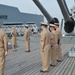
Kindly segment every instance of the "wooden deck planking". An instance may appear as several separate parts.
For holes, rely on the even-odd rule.
[[[74,62],[75,58],[71,58],[72,61],[71,62],[66,69],[63,75],[72,75],[72,71],[74,67]]]
[[[72,59],[67,58],[68,60],[62,68],[58,75],[63,75],[64,74],[64,72],[68,70],[68,67],[70,63],[72,63],[73,62]],[[72,61],[72,62],[71,61]]]
[[[38,69],[35,71],[33,71],[32,75],[35,75],[36,72],[37,75],[36,71],[38,72],[40,70]],[[46,75],[48,73],[43,73],[43,75]],[[51,70],[53,67],[50,67]],[[30,75],[30,73],[28,74]],[[41,74],[40,72],[39,74]]]
[[[50,67],[50,69],[48,73],[40,73],[40,70],[42,66],[41,62],[40,53],[40,46],[39,42],[31,42],[31,52],[29,53],[24,52],[25,50],[24,41],[19,41],[18,41],[19,47],[17,47],[18,51],[14,52],[10,49],[9,54],[7,57],[6,61],[5,70],[5,75],[61,75],[59,74],[61,71],[62,75],[64,71],[61,69],[64,69],[63,65],[64,66],[65,66],[64,63],[65,65],[68,61],[68,63],[66,67],[64,68],[69,68],[67,69],[69,70],[65,71],[64,75],[67,74],[70,69],[74,72],[73,69],[75,67],[72,66],[71,68],[71,66],[74,61],[74,59],[68,58],[67,54],[66,56],[67,52],[71,49],[69,48],[73,46],[73,44],[66,44],[62,44],[61,48],[62,46],[63,60],[63,61],[58,63],[56,67]],[[69,64],[71,65],[68,67],[67,67]],[[67,47],[66,45],[67,45],[69,46]],[[71,64],[69,63],[71,62]],[[19,43],[20,42],[20,45]]]
[[[61,72],[59,71],[62,66],[64,63],[65,60],[66,62],[67,57],[65,57],[63,61],[63,62],[59,62],[56,67],[53,67],[52,71],[50,68],[50,73],[49,71],[48,75],[55,75],[58,71]]]
[[[24,63],[21,64],[17,63],[15,64],[18,66],[14,67],[12,68],[10,72],[14,73],[19,71],[16,71],[16,69],[17,67],[20,68],[19,72],[23,70],[20,69],[25,69],[26,67],[26,71],[30,69],[30,68],[34,65],[32,64],[37,62],[34,60],[36,59],[32,60],[29,62],[29,61],[25,63],[25,60],[24,62],[23,60]],[[29,60],[31,59],[29,58],[28,58]],[[36,54],[33,56],[34,57]],[[34,62],[32,63],[30,62]],[[35,65],[36,65],[37,64],[35,64]],[[19,65],[20,65],[20,66],[19,67]],[[27,70],[27,68],[28,68],[28,69]]]
[[[27,59],[26,59],[26,57],[22,55],[24,59],[25,58],[26,60],[30,58],[31,59],[33,57],[34,58],[34,56],[36,56],[35,54],[39,52],[34,53],[36,50],[33,52],[34,53],[34,56],[31,56],[31,57],[27,57]],[[31,53],[25,53],[25,54],[31,54],[32,55],[32,52]],[[20,54],[21,59],[23,60]],[[18,59],[18,56],[17,59]],[[24,53],[24,52],[23,53]],[[38,54],[39,55],[39,54]],[[27,56],[27,55],[26,55]],[[32,61],[31,61],[32,62]],[[17,64],[18,64],[18,63]]]
[[[72,70],[71,75],[75,75],[75,59],[74,57],[74,62],[72,66],[73,66]]]

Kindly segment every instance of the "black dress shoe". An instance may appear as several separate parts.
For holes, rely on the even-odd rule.
[[[31,50],[27,51],[30,52],[30,51]]]
[[[39,72],[49,72],[47,71],[39,70],[41,71]]]
[[[62,60],[57,60],[57,62],[62,62]]]
[[[27,52],[31,52],[29,51],[24,51]]]
[[[57,65],[50,64],[50,66],[55,66]]]

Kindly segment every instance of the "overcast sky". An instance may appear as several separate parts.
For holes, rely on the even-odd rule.
[[[21,11],[19,12],[29,13],[38,14],[42,14],[38,8],[37,7],[32,0],[0,0],[0,4],[2,4],[16,7]],[[62,19],[62,15],[60,9],[58,5],[57,0],[39,0],[44,7],[52,17],[56,17],[60,19]],[[69,9],[73,7],[74,3],[74,0],[66,0],[66,2],[68,6]]]

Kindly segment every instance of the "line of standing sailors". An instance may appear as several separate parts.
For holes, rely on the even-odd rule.
[[[56,66],[57,64],[57,62],[61,62],[62,60],[62,56],[61,49],[60,44],[61,46],[60,42],[61,38],[61,32],[59,28],[59,24],[58,23],[52,24],[50,24],[49,31],[47,30],[47,26],[49,25],[45,24],[47,23],[41,22],[41,28],[42,30],[40,40],[41,48],[41,52],[42,66],[42,70],[39,71],[42,72],[48,72],[49,71],[49,67],[52,66]],[[30,52],[30,37],[29,26],[27,25],[25,25],[25,32],[24,36],[25,34],[25,39],[26,51],[24,52]],[[16,41],[15,43],[16,39],[17,38],[13,38],[16,37],[15,31],[12,27],[12,32],[14,35],[15,36],[12,35],[12,41],[13,39],[12,44],[12,48],[15,49]]]
[[[62,61],[62,56],[61,49],[60,45],[61,33],[60,29],[58,28],[59,26],[56,22],[55,25],[51,24],[50,25],[49,29],[50,31],[47,30],[47,26],[49,25],[45,24],[47,23],[41,22],[41,28],[42,30],[40,40],[41,48],[41,52],[42,66],[42,70],[39,71],[42,72],[48,72],[49,71],[49,67],[52,66],[56,66],[57,62]],[[4,75],[4,67],[5,57],[8,53],[8,42],[7,37],[4,31],[0,29],[0,75]],[[30,52],[30,36],[29,32],[28,25],[24,26],[26,27],[25,32],[25,36],[26,48],[26,52]],[[15,52],[16,40],[16,34],[17,36],[16,32],[15,27],[12,27],[12,33],[11,31],[12,35],[12,47]],[[51,59],[51,63],[50,65],[50,61]]]
[[[57,62],[61,62],[62,60],[62,56],[60,44],[61,34],[61,32],[59,28],[59,24],[55,23],[56,24],[50,24],[49,31],[47,30],[47,26],[49,25],[45,24],[47,23],[41,22],[41,29],[42,29],[40,41],[41,45],[41,52],[42,66],[42,70],[39,71],[42,72],[48,72],[49,71],[49,67],[52,66],[56,66],[57,64]]]

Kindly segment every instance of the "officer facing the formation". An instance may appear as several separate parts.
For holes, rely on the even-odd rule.
[[[8,53],[8,42],[7,37],[4,31],[0,29],[0,75],[4,75],[4,69],[5,57]],[[1,24],[0,22],[0,26],[1,28]]]
[[[26,25],[25,26],[25,38],[26,50],[25,52],[30,52],[30,32],[28,27],[30,26]]]
[[[41,23],[41,27],[42,31],[40,35],[40,41],[41,47],[41,51],[42,65],[42,70],[39,71],[42,72],[48,72],[49,70],[49,66],[50,68],[49,64],[50,58],[49,54],[50,56],[50,40],[51,36],[50,38],[50,33],[47,29],[47,24],[46,24],[42,22]]]
[[[58,62],[62,61],[62,54],[60,44],[61,46],[60,41],[62,36],[61,31],[59,27],[59,24],[57,23],[55,23],[56,32],[58,33],[58,42],[57,55],[57,60]]]
[[[11,30],[12,38],[12,47],[13,51],[17,51],[15,50],[16,42],[16,36],[17,36],[15,27],[12,27],[12,32]]]
[[[51,57],[51,62],[50,66],[56,66],[57,62],[56,52],[58,51],[56,51],[57,49],[58,44],[57,46],[57,41],[58,37],[57,39],[57,34],[55,30],[55,25],[51,24],[50,25],[49,31],[50,29],[52,36],[52,42],[53,42],[51,46],[51,53],[50,51]]]

